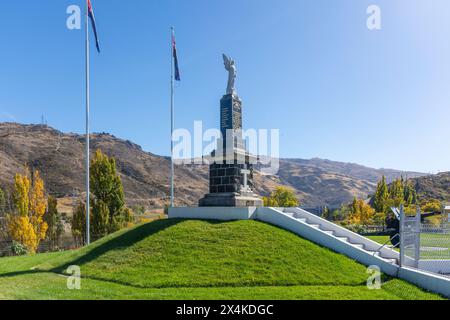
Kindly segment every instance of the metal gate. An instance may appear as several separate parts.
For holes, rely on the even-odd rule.
[[[420,208],[418,207],[415,215],[413,216],[405,214],[404,208],[403,204],[400,209],[400,266],[406,266],[415,268],[419,268],[420,252],[420,245],[421,223],[421,217]]]

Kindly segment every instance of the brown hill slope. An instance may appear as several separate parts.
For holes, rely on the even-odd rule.
[[[0,123],[0,186],[10,187],[14,174],[26,165],[41,171],[49,192],[58,197],[80,196],[84,189],[84,137],[77,134],[65,134],[49,127],[36,125],[24,125],[12,123]],[[280,161],[280,170],[278,176],[264,176],[257,174],[255,179],[257,191],[264,196],[278,185],[288,185],[295,189],[303,203],[308,206],[325,205],[338,205],[351,200],[353,196],[364,197],[373,192],[375,184],[382,174],[387,174],[389,180],[402,174],[411,177],[421,176],[421,173],[405,173],[394,170],[379,170],[351,164],[318,159],[307,160],[293,159],[285,159]],[[123,182],[128,205],[142,204],[148,207],[161,207],[167,200],[169,188],[169,159],[143,151],[141,147],[129,141],[122,140],[108,134],[93,134],[91,145],[92,151],[100,149],[107,154],[115,157]],[[207,190],[207,166],[191,166],[177,166],[176,171],[176,197],[179,205],[195,205]]]
[[[437,199],[443,201],[450,202],[450,172],[445,172],[436,175],[421,177],[412,179],[415,184],[416,191],[418,192],[419,197],[424,198],[428,198]]]

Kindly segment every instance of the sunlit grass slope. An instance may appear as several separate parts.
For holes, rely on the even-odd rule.
[[[343,256],[316,245],[282,229],[255,221],[220,222],[206,221],[161,220],[114,234],[80,250],[32,256],[0,259],[0,298],[7,299],[168,299],[419,299],[438,298],[402,281],[386,279],[381,290],[370,290],[365,286],[368,275],[365,267]],[[81,266],[82,290],[67,290],[64,273],[68,265]]]

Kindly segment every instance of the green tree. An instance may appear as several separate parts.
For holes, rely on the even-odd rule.
[[[6,212],[6,196],[4,191],[0,187],[0,216],[3,216]]]
[[[289,188],[280,186],[273,191],[269,197],[263,197],[265,207],[299,207],[299,202],[294,191]]]
[[[92,210],[92,222],[91,226],[92,236],[94,240],[102,238],[108,234],[109,218],[110,217],[108,205],[101,200],[97,200],[99,201],[95,201]]]
[[[6,223],[4,219],[7,213],[6,208],[6,196],[4,191],[0,188],[0,241],[4,238],[6,237],[7,233]]]
[[[340,218],[340,210],[338,209],[336,209],[331,212],[332,221],[338,221]]]
[[[390,186],[389,189],[390,206],[400,207],[401,204],[405,204],[404,197],[405,193],[404,192],[404,185],[403,176],[402,178],[394,180]]]
[[[99,150],[97,150],[91,162],[90,167],[91,190],[93,197],[92,202],[94,211],[93,214],[93,223],[96,229],[101,235],[105,232],[108,234],[116,231],[126,226],[132,219],[132,215],[131,211],[125,207],[124,192],[120,176],[117,172],[115,159],[104,154]],[[109,215],[105,220],[105,214]]]
[[[383,174],[382,180],[378,182],[374,198],[374,208],[376,212],[383,213],[387,213],[387,212],[389,208],[388,204],[389,198],[389,193],[388,186],[387,186],[385,177]]]
[[[48,199],[47,212],[44,219],[48,226],[47,235],[47,239],[49,243],[51,250],[54,250],[58,248],[60,238],[63,232],[64,227],[63,226],[62,220],[57,208],[57,199],[49,195]]]
[[[408,181],[405,181],[404,190],[404,199],[405,203],[407,206],[412,205],[417,203],[417,193],[412,183]]]
[[[323,216],[321,217],[327,220],[332,220],[332,218],[330,214],[331,214],[329,208],[325,206],[323,209],[322,214],[321,216]]]
[[[383,230],[386,226],[386,213],[382,212],[378,212],[374,214],[373,219],[374,224],[378,225],[383,227]]]
[[[342,204],[339,210],[339,215],[338,219],[342,221],[347,219],[350,216],[351,212],[350,208],[348,204]]]
[[[83,202],[79,202],[74,209],[71,221],[71,227],[72,235],[74,239],[77,246],[81,246],[85,244],[86,240],[86,215],[85,217],[86,209],[85,205]]]

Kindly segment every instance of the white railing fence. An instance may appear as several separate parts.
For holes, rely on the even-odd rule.
[[[421,213],[419,208],[414,216],[406,214],[401,206],[400,211],[400,265],[419,269],[422,271],[430,272],[450,277],[450,225],[447,219],[443,220],[441,224],[435,225],[421,222]]]

